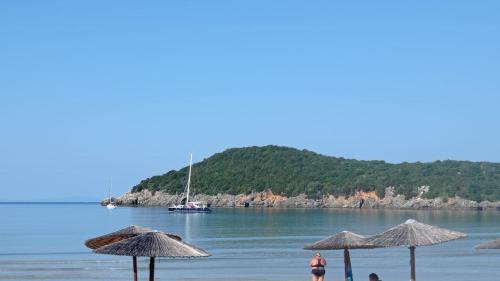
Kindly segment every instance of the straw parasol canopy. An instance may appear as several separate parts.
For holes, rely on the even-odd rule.
[[[348,231],[343,231],[336,234],[310,244],[306,245],[303,249],[310,250],[336,250],[348,248],[349,249],[359,249],[374,248],[376,247],[366,242],[368,237],[361,235]]]
[[[127,256],[161,257],[205,257],[210,255],[205,251],[196,247],[172,238],[166,234],[157,231],[153,232],[150,232],[117,242],[94,250],[95,253]]]
[[[114,232],[104,235],[86,240],[85,243],[86,246],[91,249],[96,249],[109,244],[113,243],[136,236],[142,234],[149,232],[153,232],[154,230],[150,228],[134,225],[129,226]],[[174,239],[181,241],[183,238],[175,234],[167,233],[165,234],[169,236]]]
[[[428,246],[466,237],[466,234],[441,228],[435,226],[424,224],[412,219],[406,220],[406,222],[396,226],[380,234],[372,236],[367,240],[372,244],[382,247],[407,246],[407,247]]]
[[[145,227],[134,225],[129,226],[114,232],[104,235],[86,240],[85,245],[89,248],[94,250],[107,245],[145,233],[152,232],[153,229]],[[132,259],[133,275],[133,280],[136,281],[138,280],[137,273],[137,259],[134,255]],[[176,240],[180,241],[183,239],[179,236],[174,234],[168,233],[164,233],[169,237]]]
[[[353,279],[351,263],[349,249],[365,249],[374,248],[376,247],[367,242],[367,237],[362,235],[357,234],[349,231],[343,231],[336,234],[310,244],[306,245],[303,249],[310,250],[344,250],[345,281],[352,281]]]
[[[415,248],[418,246],[428,246],[453,240],[466,237],[466,234],[441,228],[435,226],[424,224],[412,219],[406,220],[406,222],[396,226],[380,234],[371,237],[367,239],[368,243],[381,247],[387,247],[404,246],[409,247],[410,251],[411,280],[416,281],[415,272]]]
[[[137,236],[114,243],[108,245],[94,250],[95,253],[127,256],[141,256],[150,257],[150,281],[154,281],[154,265],[156,257],[208,257],[210,254],[201,249],[178,240],[172,238],[166,234],[159,232],[149,232]]]
[[[500,249],[500,238],[494,240],[478,245],[474,247],[477,249]]]

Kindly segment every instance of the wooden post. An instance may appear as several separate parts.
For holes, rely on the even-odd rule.
[[[347,258],[347,248],[344,248],[344,265],[345,281],[348,281],[348,268],[347,270],[348,265],[348,261],[346,260]]]
[[[344,249],[344,265],[345,277],[345,281],[353,281],[352,269],[350,256],[349,251],[349,250],[346,246]]]
[[[135,256],[133,256],[133,279],[134,281],[138,281],[137,266],[137,257]]]
[[[410,281],[416,281],[415,263],[415,246],[413,246],[409,248],[410,250],[410,259],[411,277]]]
[[[155,263],[155,257],[150,257],[150,262],[149,266],[150,272],[149,277],[149,281],[154,281],[154,277]]]
[[[348,263],[347,259],[348,255],[348,251],[347,248],[344,248],[344,267],[345,277],[345,281],[349,281],[348,278]]]

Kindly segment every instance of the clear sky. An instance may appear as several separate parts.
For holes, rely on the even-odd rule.
[[[99,199],[106,195],[109,178],[113,177],[116,195],[124,192],[144,178],[185,166],[191,151],[197,161],[230,147],[273,144],[309,149],[323,154],[360,159],[374,159],[392,162],[450,159],[500,162],[500,1],[148,1],[11,1],[0,2],[0,200]]]

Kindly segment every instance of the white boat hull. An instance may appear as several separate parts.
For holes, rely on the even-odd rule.
[[[109,209],[115,209],[116,207],[116,206],[112,204],[110,204],[106,205],[106,208]]]
[[[171,212],[188,213],[211,213],[211,209],[207,207],[196,208],[182,207],[183,208],[175,207],[170,207],[167,209]]]

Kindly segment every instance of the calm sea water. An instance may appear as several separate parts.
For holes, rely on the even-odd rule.
[[[500,212],[477,212],[351,210],[325,209],[318,210],[246,209],[217,209],[211,214],[170,214],[165,208],[118,208],[110,211],[96,204],[0,204],[0,280],[131,280],[131,258],[94,254],[82,244],[86,239],[113,231],[131,224],[147,226],[160,230],[178,233],[187,241],[209,251],[214,256],[201,259],[159,259],[157,266],[157,280],[310,280],[308,261],[312,253],[301,249],[303,245],[342,230],[349,230],[364,234],[378,233],[409,218],[468,233],[470,238],[430,247],[417,248],[417,279],[422,280],[469,280],[500,281],[500,251],[477,251],[473,249],[474,245],[500,236]],[[410,252],[405,248],[353,250],[351,254],[355,280],[366,280],[369,273],[376,272],[386,281],[409,280],[408,260]],[[343,280],[342,251],[323,251],[328,263],[326,280]],[[139,258],[139,278],[147,281],[148,259]]]

